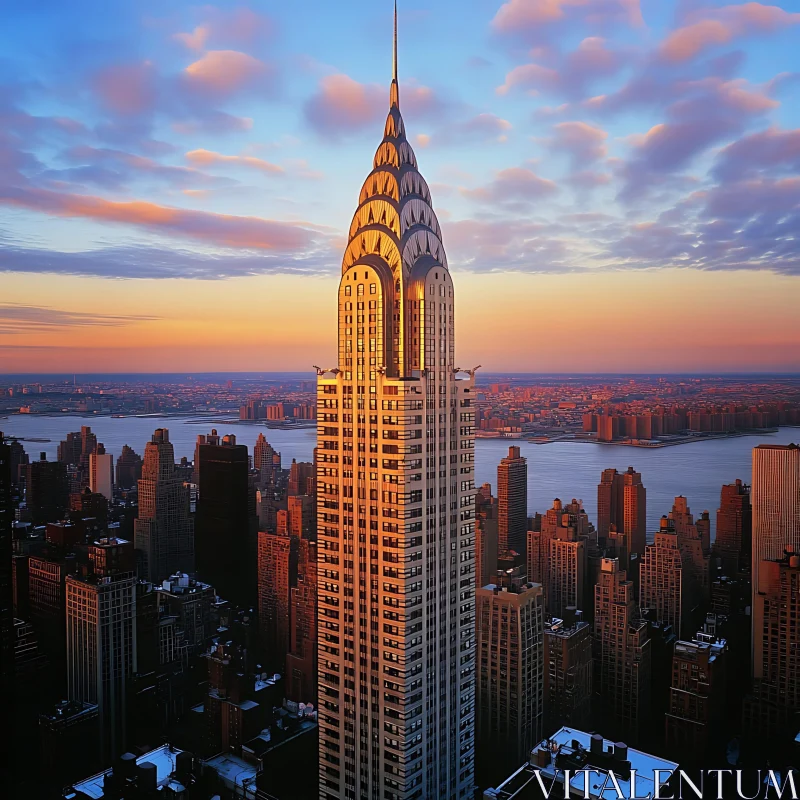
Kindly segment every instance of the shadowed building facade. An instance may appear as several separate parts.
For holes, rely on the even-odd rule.
[[[429,191],[405,134],[395,69],[384,136],[362,188],[349,233],[338,294],[338,359],[336,368],[318,369],[318,454],[317,458],[320,796],[323,800],[456,800],[472,796],[474,779],[474,440],[473,375],[458,381],[454,350],[454,289]]]
[[[498,545],[500,554],[509,549],[524,555],[526,551],[527,541],[527,460],[520,455],[520,447],[511,446],[507,457],[503,458],[498,467]]]

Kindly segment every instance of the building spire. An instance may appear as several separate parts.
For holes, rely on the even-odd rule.
[[[393,51],[392,78],[390,94],[390,107],[399,107],[399,87],[397,73],[397,0],[394,1],[394,20]]]

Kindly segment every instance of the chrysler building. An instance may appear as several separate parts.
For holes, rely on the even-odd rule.
[[[397,73],[397,10],[389,110],[384,131],[350,226],[338,292],[338,366],[318,370],[318,583],[320,791],[321,800],[458,800],[472,796],[474,777],[475,671],[474,472],[474,372],[457,369],[454,356],[454,288],[427,183],[419,172],[401,117]]]

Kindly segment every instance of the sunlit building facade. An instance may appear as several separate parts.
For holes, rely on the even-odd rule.
[[[350,229],[338,295],[338,366],[318,371],[318,633],[320,756],[320,797],[329,800],[368,798],[376,800],[449,799],[472,797],[474,777],[475,642],[473,375],[458,381],[454,353],[454,295],[438,221],[432,209],[430,193],[405,134],[395,68],[384,135],[363,188]]]

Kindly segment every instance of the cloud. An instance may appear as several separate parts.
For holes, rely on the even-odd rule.
[[[0,252],[0,271],[38,274],[64,274],[119,279],[157,279],[214,280],[270,274],[335,274],[340,261],[340,253],[332,251],[328,243],[324,241],[307,249],[289,254],[281,254],[265,252],[247,253],[231,250],[215,253],[203,253],[174,248],[124,246],[101,248],[79,252],[65,252],[35,248],[4,242]]]
[[[589,123],[581,121],[561,122],[553,126],[554,136],[547,142],[550,149],[568,154],[571,158],[574,166],[585,165],[606,157],[607,153],[606,141],[608,137],[608,133],[600,128]]]
[[[155,69],[149,61],[132,64],[111,65],[98,72],[92,80],[94,90],[101,102],[109,112],[123,116],[135,116],[151,110],[155,106],[157,97],[157,78]]]
[[[12,303],[8,304],[0,304],[0,334],[34,334],[41,331],[79,327],[117,327],[137,322],[156,320],[160,317],[145,315],[111,315],[68,311],[47,307]]]
[[[209,25],[202,25],[194,28],[193,32],[185,33],[178,33],[173,35],[173,39],[184,45],[187,49],[194,50],[201,50],[204,48],[210,32]]]
[[[772,170],[796,174],[800,172],[800,129],[784,130],[776,127],[772,127],[744,137],[729,145],[720,152],[713,170],[714,175],[720,182],[752,176],[758,172]]]
[[[596,25],[608,22],[623,20],[631,25],[638,26],[643,24],[639,0],[509,0],[500,7],[491,23],[493,30],[502,34],[541,36],[542,27],[570,18],[581,17],[588,23]]]
[[[462,194],[470,199],[483,203],[504,204],[521,202],[528,203],[555,194],[559,189],[553,181],[537,176],[532,170],[522,167],[513,167],[499,171],[496,175],[495,179],[485,186],[474,189],[462,189]]]
[[[552,226],[546,223],[508,219],[472,219],[442,223],[450,265],[455,268],[477,272],[503,272],[552,273],[581,272],[586,271],[574,262],[577,252],[568,240],[552,236]]]
[[[440,127],[433,134],[426,134],[422,133],[415,136],[415,141],[417,145],[424,148],[430,145],[441,146],[456,146],[462,144],[485,142],[492,142],[501,143],[506,141],[509,132],[513,127],[510,122],[492,113],[484,112],[460,121],[452,121]]]
[[[344,74],[333,74],[322,78],[318,90],[308,101],[305,107],[305,114],[308,122],[319,134],[336,136],[361,130],[374,124],[381,118],[388,108],[388,98],[387,91],[376,85],[361,84]]]
[[[228,178],[212,176],[196,169],[164,165],[151,158],[109,148],[98,148],[86,145],[79,145],[63,151],[61,158],[71,164],[78,165],[67,169],[52,169],[44,171],[37,177],[49,180],[62,180],[79,183],[88,183],[110,188],[119,189],[135,178],[153,178],[177,187],[234,185],[235,181]]]
[[[161,233],[227,247],[294,252],[311,246],[328,236],[329,232],[306,223],[281,222],[254,217],[245,217],[176,208],[143,201],[112,202],[101,197],[63,193],[34,188],[0,187],[0,204],[66,217],[79,217],[134,226]]]
[[[198,60],[187,66],[184,71],[193,87],[200,87],[214,94],[225,95],[234,93],[249,86],[268,71],[268,67],[261,61],[245,53],[232,50],[213,50],[206,53]]]
[[[280,166],[259,158],[251,156],[239,156],[225,155],[204,149],[197,149],[186,153],[186,160],[196,166],[228,165],[251,168],[270,174],[284,174],[285,170]]]
[[[790,13],[777,6],[770,6],[755,2],[751,2],[738,5],[731,5],[716,9],[705,9],[695,13],[694,17],[705,15],[671,32],[660,46],[659,54],[662,59],[672,62],[681,62],[689,60],[717,45],[726,44],[736,38],[754,34],[771,32],[783,26],[800,23],[800,13]]]
[[[576,50],[557,60],[549,67],[534,63],[523,64],[515,67],[506,75],[504,83],[496,88],[496,93],[503,95],[514,89],[522,89],[534,94],[540,92],[563,94],[570,97],[579,98],[585,95],[587,87],[591,82],[616,74],[622,68],[622,60],[619,54],[606,48],[604,39],[597,37],[589,37],[581,41]]]

